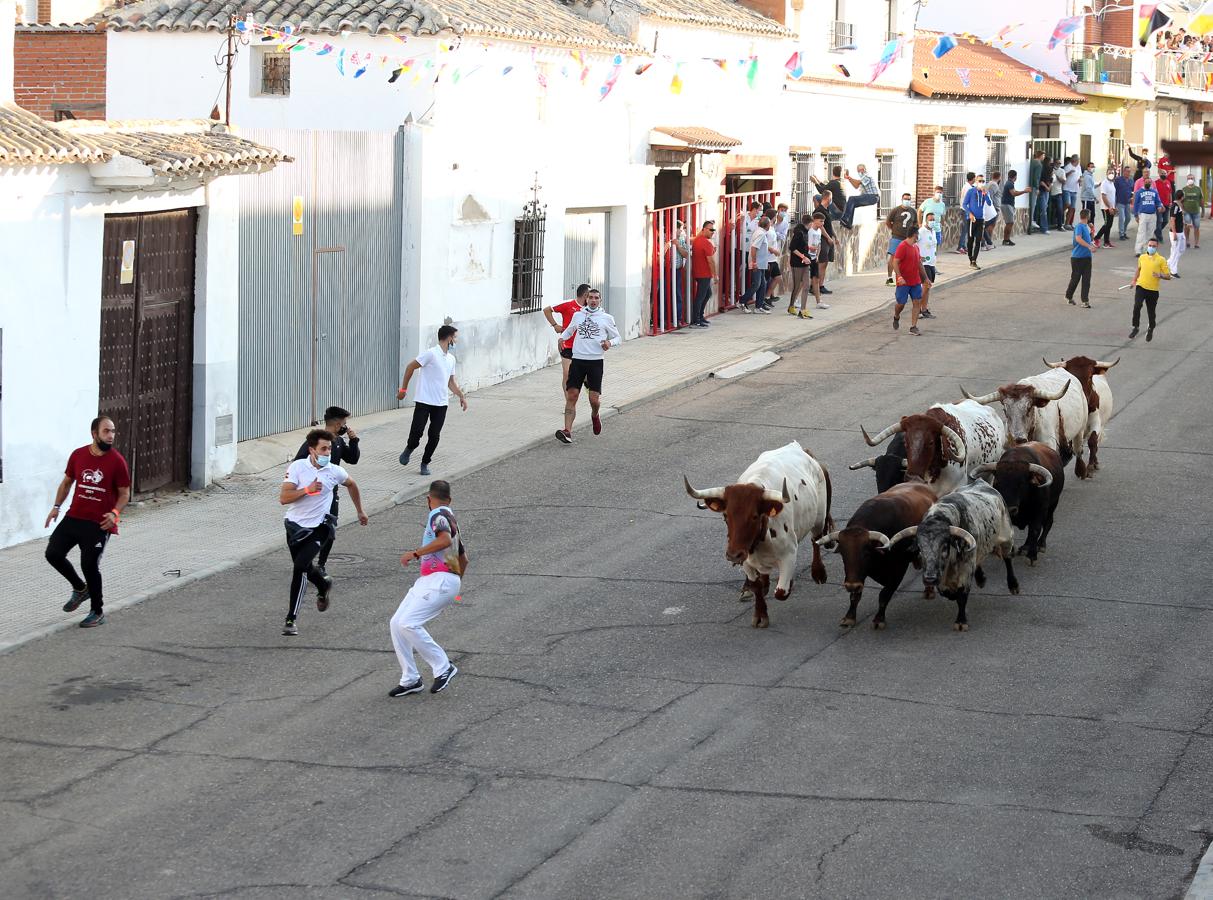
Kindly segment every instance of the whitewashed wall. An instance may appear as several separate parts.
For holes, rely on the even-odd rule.
[[[238,226],[234,196],[227,186],[152,193],[97,190],[83,166],[8,169],[0,173],[0,269],[10,274],[0,281],[0,327],[3,331],[4,387],[2,421],[4,480],[0,485],[0,548],[48,534],[42,527],[70,451],[91,441],[88,424],[98,413],[102,245],[105,215],[200,206],[195,309],[194,412],[194,487],[229,473],[235,461],[235,445],[214,447],[214,418],[234,411],[236,315],[235,310],[236,233]]]

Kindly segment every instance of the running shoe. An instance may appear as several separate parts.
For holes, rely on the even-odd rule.
[[[742,314],[752,314],[757,311],[748,305],[742,305],[741,310]]]
[[[64,612],[74,612],[83,602],[89,598],[89,592],[87,587],[82,590],[72,590],[69,599],[62,608]]]
[[[976,263],[975,262],[971,262],[969,267],[973,270],[980,271],[981,267]]]
[[[801,319],[813,319],[813,316],[805,311],[800,311],[797,316]]]
[[[84,628],[93,628],[105,624],[106,620],[104,613],[91,612],[80,622],[79,627]],[[1149,335],[1146,340],[1150,340]]]
[[[595,414],[591,416],[592,428],[594,435],[600,435],[602,431],[602,425],[600,416]]]
[[[431,475],[431,471],[428,464],[422,463],[419,471],[422,476],[427,476]]]
[[[1002,246],[1015,246],[1014,242],[1008,239],[1009,240],[1003,240],[1002,242]]]
[[[827,310],[831,308],[831,305],[823,302],[818,302],[815,307],[816,309],[821,310]]]
[[[408,464],[411,456],[411,451],[407,449],[401,453],[399,457],[399,462],[402,466]]]
[[[295,619],[291,617],[287,617],[282,630],[282,635],[293,636],[297,636],[299,633]]]
[[[928,310],[922,310],[920,313],[920,318],[931,319],[937,318]]]
[[[318,590],[316,601],[316,605],[318,612],[323,612],[328,609],[333,585],[333,579],[326,574],[323,577],[324,586]]]
[[[908,331],[909,334],[916,336],[921,336],[921,332],[919,330],[917,326],[911,326]]]
[[[770,310],[764,306],[756,306],[754,310],[755,313],[769,314]]]
[[[1172,273],[1172,278],[1176,279],[1180,279],[1182,277],[1177,273]]]
[[[570,432],[566,430],[556,430],[555,435],[556,439],[561,442],[567,444],[573,443],[573,439]]]
[[[887,277],[885,284],[887,286],[895,286],[895,280],[891,277]]]
[[[820,293],[824,295],[829,295],[833,293],[833,291],[823,286],[820,289]]]
[[[787,314],[792,316],[796,315],[797,312],[794,305],[790,305],[787,309]]]
[[[899,316],[894,315],[893,320],[893,327],[894,331],[899,330],[900,326]]]
[[[1131,331],[1129,335],[1129,339],[1135,339],[1139,333],[1139,326],[1134,326]]]
[[[1071,305],[1077,305],[1076,301],[1071,297],[1067,297],[1068,304]]]
[[[407,685],[397,685],[388,692],[389,697],[397,697],[420,692],[424,689],[423,681],[419,676],[417,680]]]
[[[1082,307],[1086,309],[1090,309],[1092,308],[1089,302],[1085,301],[1082,303]]]
[[[458,672],[457,668],[452,662],[443,673],[435,677],[433,684],[431,688],[431,693],[438,693],[445,689],[451,680]]]

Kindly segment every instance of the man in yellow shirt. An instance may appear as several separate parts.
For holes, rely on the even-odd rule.
[[[1131,285],[1135,287],[1132,326],[1129,338],[1134,339],[1139,332],[1140,316],[1143,300],[1146,307],[1149,325],[1146,336],[1147,342],[1151,341],[1156,327],[1156,307],[1159,296],[1160,279],[1171,280],[1171,275],[1166,259],[1158,254],[1158,240],[1150,237],[1146,247],[1146,252],[1139,257],[1136,272]]]

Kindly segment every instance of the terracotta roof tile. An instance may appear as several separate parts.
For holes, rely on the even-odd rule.
[[[642,16],[686,25],[780,37],[794,36],[792,32],[777,21],[762,15],[732,0],[637,0]]]
[[[653,126],[653,131],[686,145],[691,149],[713,152],[726,152],[741,145],[742,141],[722,134],[712,129],[698,126],[661,126]]]
[[[252,166],[268,166],[291,160],[279,151],[234,135],[223,126],[206,120],[112,122],[82,121],[51,123],[28,111],[12,105],[1,105],[0,110],[0,166],[104,163],[118,156],[135,159],[159,174],[170,178],[212,174],[230,174]]]
[[[626,53],[645,52],[632,42],[583,17],[558,0],[349,0],[255,0],[246,3],[235,0],[143,0],[134,4],[110,8],[98,14],[96,20],[105,21],[111,30],[179,30],[226,31],[232,11],[250,15],[254,21],[276,27],[292,24],[297,33],[350,33],[426,35],[449,34]]]
[[[937,60],[932,53],[939,33],[919,31],[915,33],[911,92],[926,97],[955,97],[1067,103],[1083,103],[1086,97],[1043,73],[1043,82],[1033,81],[1032,68],[988,45],[958,40],[956,47]],[[968,86],[962,80],[958,70],[968,70]]]

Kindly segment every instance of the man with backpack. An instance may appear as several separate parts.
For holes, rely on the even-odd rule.
[[[445,652],[432,638],[424,626],[453,602],[458,595],[468,560],[450,504],[451,494],[449,482],[437,479],[431,483],[426,499],[428,510],[422,545],[403,554],[400,561],[406,568],[413,559],[420,561],[420,576],[408,592],[390,621],[390,634],[402,671],[399,685],[388,691],[391,698],[423,691],[424,685],[414,657],[415,650],[430,667],[433,675],[431,693],[438,693],[445,689],[458,671]]]

